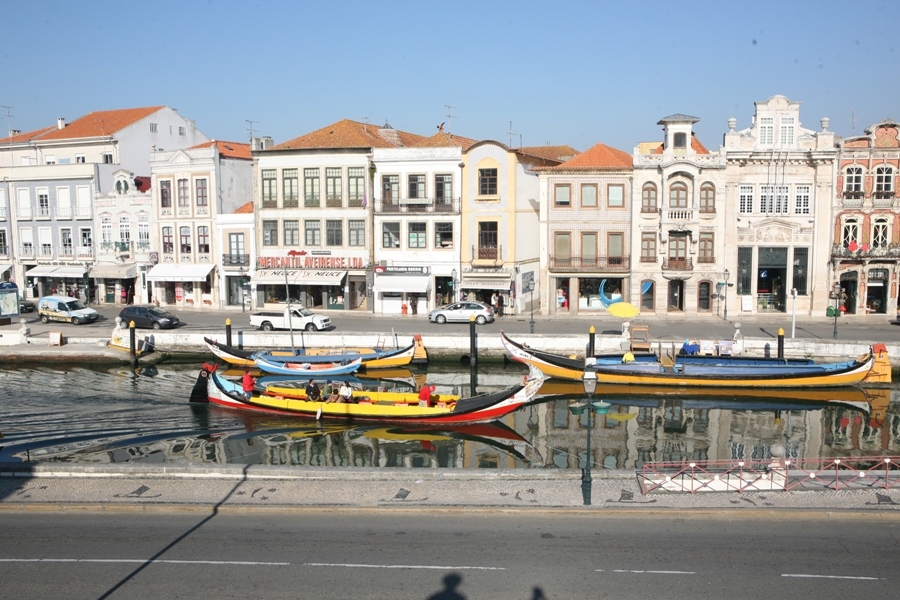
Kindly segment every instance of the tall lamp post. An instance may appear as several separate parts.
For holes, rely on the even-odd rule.
[[[578,403],[570,406],[569,410],[573,415],[580,416],[587,408],[588,414],[586,454],[585,466],[582,471],[582,486],[583,502],[586,506],[591,505],[591,491],[592,485],[591,466],[592,462],[591,441],[591,435],[593,427],[593,412],[602,415],[607,413],[611,405],[604,401],[593,402],[592,396],[596,390],[597,382],[596,372],[589,370],[584,372],[582,381],[584,390],[588,397],[587,404]]]
[[[724,272],[725,279],[724,294],[725,292],[724,300],[724,304],[723,317],[727,322],[728,316],[727,303],[728,289],[729,285],[728,282],[730,275],[730,271],[726,268]]]
[[[458,272],[454,267],[451,272],[451,295],[449,301],[451,303],[459,300],[459,293],[457,288],[458,284],[457,279]]]

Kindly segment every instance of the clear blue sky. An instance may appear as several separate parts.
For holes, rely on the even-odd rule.
[[[801,103],[801,125],[817,131],[821,116],[831,117],[830,129],[843,136],[852,135],[851,112],[855,113],[855,133],[887,117],[897,117],[899,42],[896,34],[897,0],[843,2],[825,1],[577,2],[462,0],[452,1],[245,1],[31,1],[3,2],[0,104],[12,107],[12,128],[25,131],[53,124],[58,116],[73,119],[95,110],[164,104],[175,108],[212,138],[247,142],[248,118],[257,132],[281,142],[345,118],[381,124],[387,119],[395,128],[430,136],[452,108],[451,132],[470,137],[507,142],[511,120],[515,145],[566,144],[583,150],[600,141],[629,152],[638,142],[660,139],[659,118],[681,112],[701,118],[695,130],[706,147],[717,149],[732,115],[741,129],[749,126],[754,103],[779,93]],[[0,131],[6,132],[6,110],[0,108]]]

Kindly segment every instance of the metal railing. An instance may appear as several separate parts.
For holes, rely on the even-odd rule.
[[[867,489],[888,489],[900,487],[900,456],[860,456],[854,457],[746,459],[644,463],[638,475],[642,493],[665,492],[684,493],[721,492],[777,491]]]
[[[835,258],[900,258],[900,245],[893,245],[874,247],[866,247],[860,246],[857,250],[853,251],[841,245],[832,245],[831,256]]]
[[[420,212],[433,213],[450,213],[459,212],[460,208],[460,198],[407,198],[396,201],[388,201],[380,200],[376,202],[375,208],[375,212],[394,213]]]
[[[580,257],[576,256],[568,257],[556,257],[551,255],[549,259],[549,270],[570,270],[574,271],[589,270],[626,271],[630,269],[630,256],[618,257]]]
[[[238,266],[247,267],[250,263],[250,254],[224,254],[222,257],[222,263],[223,267],[232,266]]]
[[[693,270],[693,263],[691,258],[665,258],[662,267],[663,270]]]

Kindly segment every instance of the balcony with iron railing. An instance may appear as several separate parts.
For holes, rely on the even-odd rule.
[[[222,267],[249,267],[250,263],[250,254],[224,254],[222,257]]]
[[[358,208],[359,207],[364,207],[364,195],[351,195],[348,199],[348,207]]]
[[[845,190],[843,193],[843,199],[856,199],[860,200],[864,198],[865,194],[863,190]]]
[[[35,250],[32,244],[22,244],[19,249],[19,257],[35,258]]]
[[[71,245],[64,245],[60,247],[59,253],[59,257],[64,258],[70,258],[74,257],[74,247]]]
[[[841,245],[833,245],[831,255],[833,258],[844,259],[868,259],[877,258],[900,259],[900,245],[885,245],[873,247],[864,244],[859,246],[855,251]]]
[[[628,271],[630,268],[630,257],[626,256],[620,257],[608,257],[604,256],[596,257],[581,257],[577,256],[565,257],[558,257],[550,255],[548,268],[552,271],[557,270],[580,271]]]
[[[312,194],[304,196],[304,208],[321,208],[321,199],[319,195],[313,195]]]
[[[88,206],[89,207],[82,207],[80,206],[75,208],[75,215],[76,219],[93,219],[92,212],[92,208]]]
[[[51,244],[41,244],[38,250],[38,258],[53,258],[53,248]]]
[[[67,207],[56,207],[56,219],[71,219],[73,216],[73,210],[71,206]]]
[[[326,195],[326,207],[331,208],[339,208],[343,206],[343,200],[342,196],[338,195]]]
[[[498,246],[477,246],[472,245],[472,255],[475,260],[502,262],[502,245]]]
[[[376,202],[375,211],[385,213],[458,213],[460,210],[460,198],[402,198],[396,201],[388,201],[380,200]]]
[[[689,271],[693,269],[693,263],[691,258],[678,258],[666,257],[663,262],[662,269],[670,271]]]

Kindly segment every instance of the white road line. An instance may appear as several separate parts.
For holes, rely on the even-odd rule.
[[[401,569],[425,569],[448,570],[506,570],[506,568],[496,567],[472,566],[448,566],[426,565],[388,565],[366,564],[327,563],[326,563],[302,563],[302,566],[319,567],[334,567],[357,568]]]
[[[678,571],[658,570],[630,570],[618,569],[616,570],[610,570],[610,572],[619,573],[649,574],[683,575],[693,575],[697,572]],[[596,572],[603,572],[603,570],[596,570]]]
[[[859,580],[872,580],[876,581],[882,579],[877,577],[857,576],[822,575],[808,574],[782,574],[781,577],[800,578],[813,578],[836,579]]]
[[[244,561],[213,561],[191,560],[178,560],[158,559],[154,560],[130,559],[55,559],[42,558],[38,559],[0,559],[0,562],[7,563],[27,562],[76,563],[145,563],[190,564],[221,565],[267,566],[288,566],[292,563],[284,562],[266,562]]]

